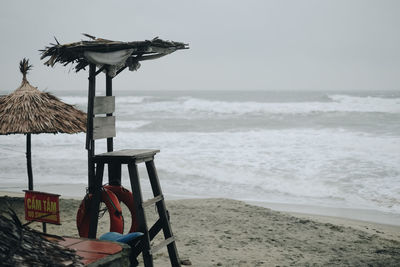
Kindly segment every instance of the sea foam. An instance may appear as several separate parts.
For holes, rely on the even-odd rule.
[[[226,197],[250,200],[313,205],[372,209],[400,214],[400,96],[390,94],[350,94],[318,92],[306,95],[274,94],[271,100],[263,93],[243,93],[231,92],[216,97],[212,94],[191,94],[187,92],[159,95],[146,92],[139,96],[116,96],[117,137],[113,140],[115,149],[136,148],[147,148],[162,149],[156,157],[156,164],[165,194],[199,197]],[[81,184],[87,182],[87,152],[85,148],[85,133],[72,135],[62,134],[53,135],[41,134],[32,136],[32,149],[34,182],[41,184]],[[21,135],[2,136],[0,146],[0,180],[2,188],[26,182],[25,136]],[[85,111],[87,98],[83,96],[66,96],[60,98],[69,103],[77,105]],[[96,141],[96,154],[106,151],[105,140]],[[129,179],[124,178],[123,183],[129,185]],[[124,167],[123,175],[128,176]]]

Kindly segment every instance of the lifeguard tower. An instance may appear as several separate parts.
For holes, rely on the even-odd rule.
[[[114,152],[113,145],[113,139],[116,135],[114,110],[115,112],[115,98],[113,94],[112,81],[120,73],[127,68],[131,71],[138,70],[141,61],[156,59],[182,49],[188,49],[188,45],[180,42],[166,41],[156,38],[144,41],[126,42],[114,41],[97,38],[93,36],[84,34],[92,40],[63,44],[57,43],[43,49],[41,59],[48,58],[44,65],[53,66],[57,63],[65,65],[74,64],[76,72],[89,67],[89,77],[87,115],[86,147],[88,154],[88,188],[89,204],[87,208],[90,212],[88,234],[88,238],[96,238],[98,221],[99,207],[103,192],[103,174],[106,163],[108,167],[109,179],[108,183],[112,186],[121,186],[121,171],[122,165],[127,165],[133,198],[132,203],[137,225],[135,230],[144,234],[141,243],[141,250],[146,267],[153,266],[153,254],[163,247],[167,245],[171,266],[181,266],[165,203],[154,162],[154,157],[160,150],[148,149],[126,149]],[[145,163],[154,198],[144,201],[142,194],[137,164]],[[147,224],[144,208],[152,204],[156,205],[159,216],[158,220],[149,228]],[[106,96],[96,96],[96,76],[104,72],[106,77]],[[95,142],[99,139],[107,139],[107,152],[98,154],[95,153]],[[151,246],[150,241],[163,229],[164,240],[159,245]]]

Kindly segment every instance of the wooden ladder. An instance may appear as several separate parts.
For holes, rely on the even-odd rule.
[[[95,186],[96,190],[93,199],[91,211],[93,211],[90,228],[89,237],[95,237],[97,230],[98,217],[100,200],[100,192],[103,182],[104,164],[126,164],[128,168],[130,180],[134,201],[138,226],[138,231],[143,233],[144,237],[141,245],[142,249],[144,264],[146,267],[153,266],[153,254],[163,247],[167,245],[170,261],[172,266],[180,266],[180,263],[175,241],[170,225],[169,218],[154,162],[154,156],[160,150],[138,149],[127,149],[116,151],[95,155],[93,159],[96,166]],[[137,163],[145,163],[154,197],[144,202],[141,190],[139,175],[137,167]],[[156,205],[159,216],[159,218],[151,228],[148,229],[145,212],[145,208],[153,204]],[[155,246],[151,246],[150,242],[162,229],[165,240]]]

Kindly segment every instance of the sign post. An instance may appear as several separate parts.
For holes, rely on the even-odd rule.
[[[48,223],[60,225],[59,202],[59,197],[60,195],[42,192],[27,190],[25,190],[25,199],[24,203],[25,209],[25,219],[28,221],[35,221],[43,223],[43,232],[46,232],[46,223]]]

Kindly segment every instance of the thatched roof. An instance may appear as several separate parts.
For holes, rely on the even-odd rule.
[[[86,129],[86,114],[72,106],[61,101],[56,97],[49,93],[40,91],[29,83],[26,78],[26,73],[31,67],[25,59],[20,64],[20,69],[23,74],[23,79],[21,85],[12,93],[6,96],[0,97],[0,135],[13,134],[21,134],[31,133],[35,134],[44,133],[73,133],[84,132]]]
[[[127,61],[131,71],[132,70],[136,70],[138,67],[137,63],[142,60],[155,59],[181,49],[188,49],[188,44],[171,41],[165,41],[157,37],[151,40],[127,42],[114,41],[98,38],[87,34],[83,34],[93,40],[87,41],[83,41],[66,44],[59,44],[56,39],[57,44],[51,44],[43,50],[39,50],[43,53],[40,59],[49,58],[44,64],[48,66],[53,66],[58,62],[64,65],[76,63],[75,70],[78,71],[85,68],[89,63],[88,59],[85,55],[85,52],[93,52],[106,53],[124,50],[129,50],[130,56]]]
[[[0,266],[58,266],[62,267],[69,266],[84,266],[81,261],[81,257],[77,255],[75,251],[44,239],[41,234],[22,224],[15,213],[11,209],[8,213],[0,214]]]

